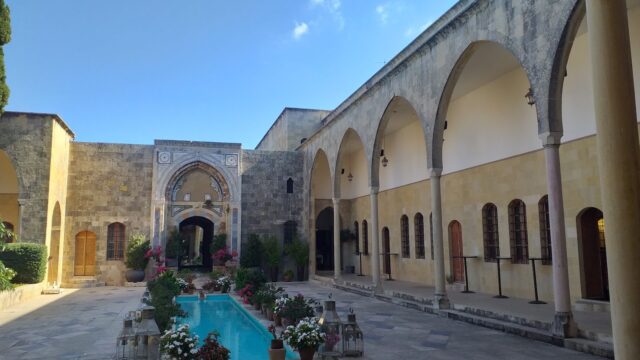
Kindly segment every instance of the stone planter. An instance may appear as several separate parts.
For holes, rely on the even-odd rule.
[[[144,270],[127,270],[125,273],[125,277],[128,282],[140,282],[144,281],[145,275],[145,274]]]
[[[271,347],[269,350],[269,360],[283,360],[285,359],[286,351],[283,345],[283,341],[279,339],[274,339],[276,340],[271,340]]]

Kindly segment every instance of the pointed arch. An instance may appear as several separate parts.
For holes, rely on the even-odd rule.
[[[322,149],[318,149],[315,154],[313,163],[311,169],[309,180],[309,193],[313,199],[330,199],[333,195],[333,189],[331,181],[333,177],[329,161],[326,152]],[[317,196],[321,194],[321,198]]]

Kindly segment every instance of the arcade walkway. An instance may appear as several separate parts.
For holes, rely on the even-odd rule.
[[[508,298],[504,299],[494,298],[495,294],[473,293],[461,293],[462,288],[454,290],[448,289],[448,295],[452,305],[452,311],[448,312],[447,317],[544,341],[552,342],[549,332],[554,316],[554,303],[540,304],[528,304],[531,299]],[[612,334],[610,312],[574,311],[574,316],[579,328],[580,338],[576,339],[565,340],[565,346],[571,348],[593,348],[588,352],[604,355],[612,351]],[[383,281],[384,294],[375,296],[380,300],[427,312],[433,312],[431,304],[434,288],[426,285],[397,280]],[[317,276],[313,279],[316,283],[367,296],[371,296],[371,288],[372,280],[370,276],[357,276],[353,274],[344,274],[340,284],[333,284],[333,279],[329,277]]]

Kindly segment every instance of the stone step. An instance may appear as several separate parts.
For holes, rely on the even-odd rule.
[[[454,310],[460,311],[474,315],[519,325],[526,326],[537,329],[547,331],[551,331],[552,323],[549,321],[543,321],[535,320],[511,314],[500,313],[467,305],[453,304]]]
[[[100,282],[94,277],[89,277],[83,276],[81,277],[74,277],[62,283],[61,287],[66,288],[88,288],[106,286],[105,282]]]
[[[578,328],[578,337],[588,340],[605,343],[612,345],[613,341],[612,334],[605,334]],[[580,325],[579,323],[578,326]]]
[[[610,303],[606,301],[593,300],[589,299],[578,299],[574,305],[574,310],[578,311],[595,312],[610,312]]]
[[[570,339],[564,339],[564,347],[577,351],[591,354],[603,357],[610,359],[614,359],[614,352],[612,344],[595,341],[587,339],[577,338],[572,338]]]

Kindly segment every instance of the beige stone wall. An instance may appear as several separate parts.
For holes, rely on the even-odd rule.
[[[141,233],[149,237],[153,146],[91,143],[72,143],[70,155],[64,254],[64,281],[74,277],[75,235],[84,230],[93,231],[97,235],[96,246],[96,278],[110,285],[123,285],[125,267],[123,261],[106,261],[107,231],[108,225],[114,222],[121,222],[126,226],[125,233],[126,238],[135,233]]]

